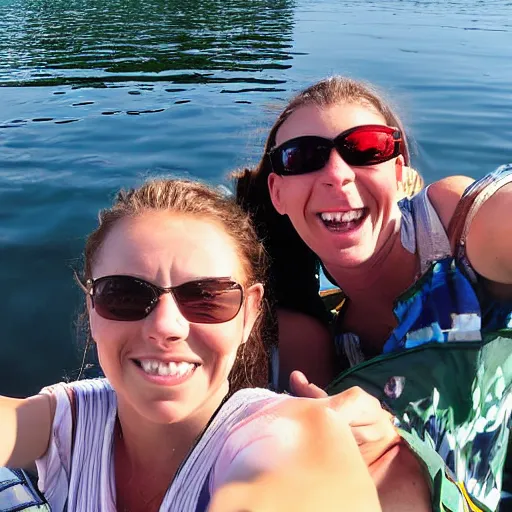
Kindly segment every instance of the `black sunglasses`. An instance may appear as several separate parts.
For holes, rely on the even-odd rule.
[[[244,294],[242,286],[228,277],[205,278],[187,282],[177,286],[164,288],[153,284],[142,279],[126,275],[117,275],[107,276],[96,279],[89,279],[83,284],[75,273],[76,279],[81,287],[91,298],[93,307],[100,316],[106,319],[120,321],[138,321],[148,316],[156,307],[161,296],[166,293],[171,293],[176,302],[181,313],[187,321],[194,323],[213,324],[226,322],[234,318],[240,310],[243,303]]]
[[[308,173],[320,170],[327,164],[333,147],[348,165],[357,166],[367,166],[376,165],[387,161],[397,156],[401,153],[402,136],[400,130],[382,125],[361,125],[342,132],[333,140],[317,136],[302,136],[287,141],[279,146],[272,149],[268,152],[273,171],[280,175],[295,175]]]

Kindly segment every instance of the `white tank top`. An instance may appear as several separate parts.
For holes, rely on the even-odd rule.
[[[56,398],[56,409],[49,447],[46,454],[36,462],[39,475],[38,485],[51,507],[52,512],[116,512],[115,486],[113,456],[113,439],[117,408],[116,394],[106,379],[93,379],[66,384],[62,383],[43,390],[44,393],[52,393]],[[262,389],[245,389],[236,393],[223,404],[211,421],[179,469],[163,500],[160,511],[185,512],[204,512],[208,505],[211,493],[222,484],[233,462],[244,450],[248,453],[257,453],[255,449],[246,449],[268,425],[270,415],[261,414],[263,407],[291,398]],[[74,397],[75,421],[74,446],[71,450],[73,422],[68,392],[71,388]],[[241,429],[237,425],[252,414],[256,420],[245,421]]]

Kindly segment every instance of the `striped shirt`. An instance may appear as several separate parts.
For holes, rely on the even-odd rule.
[[[66,384],[62,383],[42,390],[56,397],[56,409],[49,446],[45,455],[36,462],[39,475],[38,487],[48,501],[53,512],[69,511],[78,512],[116,512],[113,444],[117,407],[116,394],[106,379],[93,379]],[[249,472],[265,469],[283,461],[296,427],[292,421],[276,417],[271,411],[275,405],[292,398],[285,395],[277,395],[265,389],[245,389],[236,393],[221,406],[179,469],[162,502],[160,512],[205,512],[213,492],[236,475],[238,479],[250,476]],[[74,397],[75,423],[74,445],[72,451],[72,415],[68,392],[71,388]]]

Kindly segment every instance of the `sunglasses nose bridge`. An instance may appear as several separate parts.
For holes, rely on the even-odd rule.
[[[153,343],[162,344],[186,339],[189,333],[189,322],[184,316],[173,292],[172,288],[167,289],[158,289],[157,295],[149,307],[150,310],[146,316],[143,328],[146,334],[146,338]],[[163,297],[169,295],[172,297]]]
[[[333,185],[342,186],[349,182],[354,181],[355,177],[355,172],[351,166],[344,160],[341,146],[334,141],[333,140],[333,145],[330,150],[328,158],[323,168],[323,182],[328,185]]]
[[[173,297],[174,301],[177,305],[176,299],[174,297],[173,291],[173,287],[166,288],[158,286],[154,284],[150,283],[145,283],[146,287],[150,290],[152,296],[145,310],[146,316],[150,315],[155,309],[159,304],[163,295],[170,293]]]
[[[160,287],[155,286],[152,290],[154,295],[154,299],[152,300],[151,307],[151,312],[161,301],[163,296],[168,294],[171,295],[174,306],[181,313],[179,302],[174,291],[174,287],[170,287],[166,288]]]

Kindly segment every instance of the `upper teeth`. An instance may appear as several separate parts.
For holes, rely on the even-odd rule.
[[[364,213],[364,209],[360,209],[356,210],[352,210],[343,212],[327,212],[321,213],[322,220],[327,221],[344,222],[348,222],[360,219]]]
[[[167,376],[182,376],[189,372],[193,370],[195,366],[193,363],[183,362],[173,362],[165,363],[160,361],[152,360],[140,360],[141,367],[146,373],[154,375]]]

